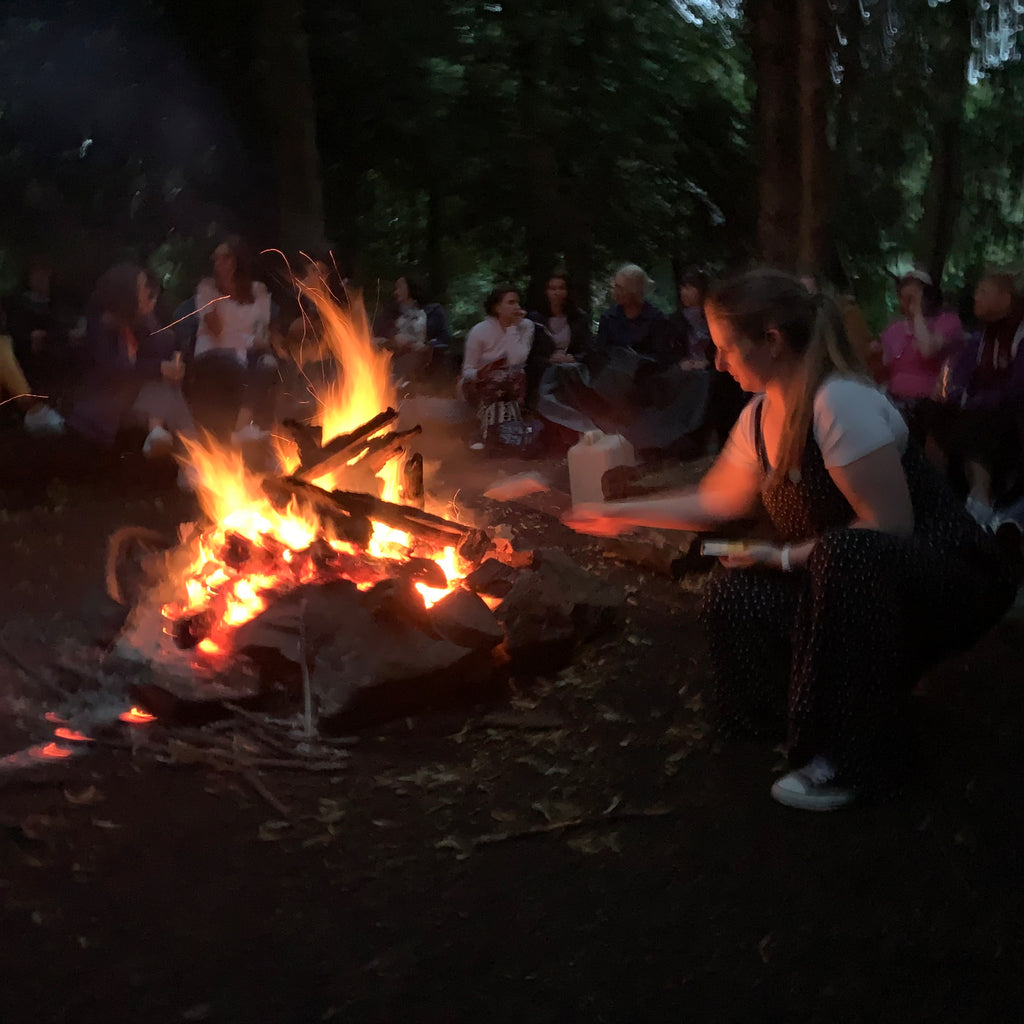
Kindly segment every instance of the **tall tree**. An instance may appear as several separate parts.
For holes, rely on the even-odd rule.
[[[265,103],[270,127],[277,182],[280,244],[289,251],[305,247],[319,247],[325,239],[324,201],[317,133],[316,107],[304,15],[304,0],[259,0],[258,13]]]
[[[755,106],[759,131],[758,248],[762,260],[794,270],[798,266],[821,269],[826,261],[828,241],[829,181],[828,111],[829,97],[829,55],[828,30],[833,18],[828,0],[748,0],[746,10],[757,92]]]

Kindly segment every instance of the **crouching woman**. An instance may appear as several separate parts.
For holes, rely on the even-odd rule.
[[[717,287],[705,306],[719,367],[755,396],[744,408],[719,458],[696,489],[657,498],[577,507],[566,516],[570,526],[588,533],[613,534],[634,525],[705,531],[749,515],[760,498],[776,534],[777,543],[752,543],[722,559],[707,587],[703,612],[712,663],[713,689],[710,702],[720,728],[761,732],[786,720],[791,771],[776,781],[770,792],[779,803],[810,810],[831,810],[848,804],[857,796],[891,789],[905,752],[905,711],[910,690],[924,670],[950,653],[968,647],[1002,616],[1014,598],[1018,580],[1009,560],[958,503],[909,436],[900,414],[863,373],[832,300],[808,293],[798,280],[777,272],[755,271]]]

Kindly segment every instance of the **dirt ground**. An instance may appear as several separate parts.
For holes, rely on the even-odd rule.
[[[481,506],[625,587],[629,596],[619,629],[580,650],[568,669],[512,678],[499,700],[403,720],[361,734],[344,769],[328,775],[266,770],[261,781],[289,810],[283,816],[236,773],[158,761],[149,748],[97,750],[41,770],[0,776],[0,1023],[210,1021],[237,1024],[312,1024],[316,1022],[826,1021],[1017,1022],[1024,1012],[1021,757],[1024,722],[1020,693],[1024,624],[1010,617],[972,651],[931,674],[916,699],[906,785],[893,800],[832,815],[803,814],[774,805],[767,792],[782,755],[771,743],[717,743],[705,726],[701,705],[707,670],[694,586],[606,558],[600,543],[571,535],[556,520],[568,486],[564,464],[467,460],[442,444],[432,453],[435,485],[465,507]],[[192,499],[176,491],[173,474],[129,456],[100,459],[68,440],[31,440],[9,428],[0,434],[0,755],[47,738],[42,712],[60,696],[40,680],[39,665],[59,666],[110,630],[102,583],[105,538],[129,522],[166,529],[193,515]],[[487,482],[527,468],[546,473],[553,490],[498,508],[479,498]],[[70,690],[85,685],[67,666],[51,677]]]

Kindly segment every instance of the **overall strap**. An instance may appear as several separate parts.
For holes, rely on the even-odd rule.
[[[762,417],[764,398],[762,395],[753,411],[755,450],[763,473],[767,476],[772,472],[767,456],[762,423]]]

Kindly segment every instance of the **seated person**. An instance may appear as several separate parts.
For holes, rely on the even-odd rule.
[[[1008,475],[1022,470],[1022,429],[1024,425],[1024,302],[1012,275],[994,272],[983,277],[975,290],[974,311],[983,328],[979,336],[964,349],[950,372],[951,380],[935,417],[935,438],[955,468],[961,464],[968,488],[967,508],[978,522],[987,526],[993,525],[994,506]]]
[[[543,376],[552,368],[575,363],[587,354],[591,338],[590,319],[579,308],[571,295],[568,277],[557,272],[548,278],[543,297],[529,317],[537,326],[527,369],[529,397],[536,396]]]
[[[913,270],[901,278],[898,285],[900,315],[882,333],[879,339],[887,375],[887,387],[891,398],[904,415],[916,440],[923,442],[929,431],[928,412],[931,407],[928,401],[934,395],[945,360],[959,351],[964,339],[963,328],[956,312],[943,309],[941,292],[933,284],[930,275],[920,270]]]
[[[59,393],[73,378],[68,333],[70,317],[62,310],[54,296],[52,267],[46,260],[33,257],[26,266],[22,289],[5,299],[6,331],[12,340],[14,356],[23,371],[36,387],[44,389],[51,395]]]
[[[629,350],[663,368],[676,361],[678,353],[672,344],[666,318],[659,309],[646,300],[645,294],[649,279],[643,269],[633,264],[622,265],[615,274],[612,282],[613,304],[599,319],[597,335],[592,351],[594,363],[607,358],[613,349]]]
[[[120,430],[146,424],[150,418],[145,408],[137,405],[145,384],[162,380],[165,374],[180,378],[180,360],[174,360],[175,336],[171,331],[160,329],[153,314],[157,298],[152,276],[135,265],[123,264],[112,268],[101,277],[90,300],[87,320],[86,351],[87,367],[69,419],[70,426],[86,438],[103,447],[112,447]],[[181,420],[168,409],[163,410],[176,429],[185,429],[188,419],[182,403],[178,403]]]
[[[30,434],[63,433],[65,425],[63,419],[57,411],[43,401],[40,395],[33,393],[15,353],[12,339],[5,331],[4,317],[0,312],[0,406],[12,401],[23,413],[23,426]]]
[[[522,406],[526,396],[526,366],[533,343],[536,324],[525,317],[519,290],[508,285],[497,287],[490,292],[483,303],[488,317],[471,328],[467,336],[461,374],[458,387],[465,400],[475,409],[481,431],[470,447],[478,450],[484,448],[490,431],[501,422],[520,419]]]
[[[613,281],[614,305],[600,318],[596,340],[585,357],[588,375],[581,374],[561,397],[562,403],[578,412],[575,422],[557,421],[580,430],[596,429],[625,436],[637,451],[669,451],[688,447],[694,434],[704,422],[709,386],[708,373],[682,368],[687,352],[684,339],[671,330],[666,317],[644,297],[648,279],[641,267],[625,265],[616,272]]]
[[[269,327],[272,317],[271,299],[265,284],[254,279],[254,259],[247,245],[237,236],[229,236],[212,253],[213,275],[198,283],[195,300],[197,323],[194,364],[188,390],[188,399],[198,427],[223,441],[251,422],[264,429],[273,421],[273,388],[277,375],[277,363],[270,351]]]

